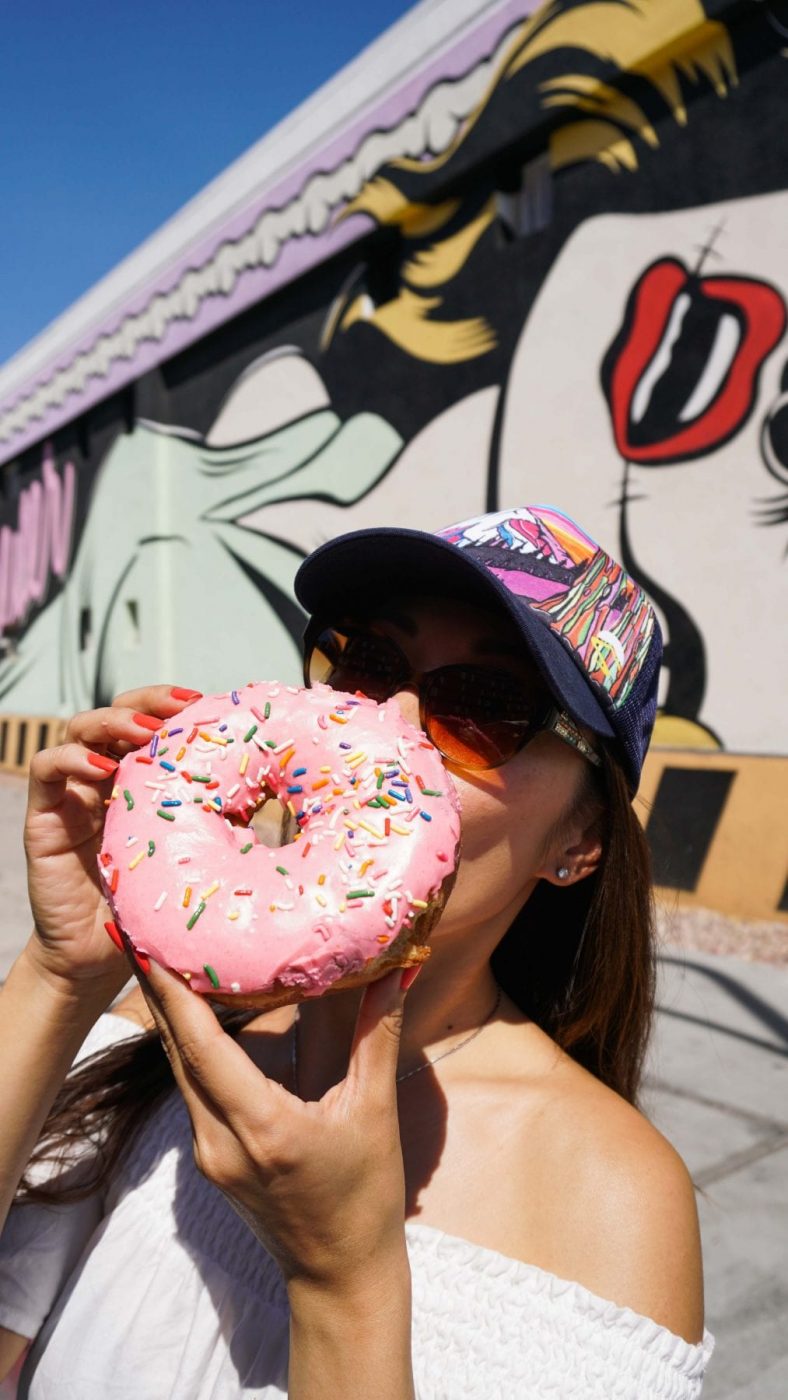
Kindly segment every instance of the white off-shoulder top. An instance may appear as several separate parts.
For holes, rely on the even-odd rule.
[[[288,1315],[286,1291],[278,1267],[217,1190],[194,1167],[188,1118],[181,1097],[173,1093],[162,1103],[134,1144],[109,1190],[73,1206],[15,1206],[0,1240],[0,1324],[33,1339],[18,1394],[33,1400],[247,1400],[287,1396]],[[591,1293],[578,1284],[415,1222],[405,1226],[413,1281],[413,1366],[418,1400],[694,1400],[699,1394],[714,1342],[709,1333],[695,1346],[648,1319]],[[133,1023],[108,1014],[99,1021],[83,1046],[80,1057],[139,1032]]]

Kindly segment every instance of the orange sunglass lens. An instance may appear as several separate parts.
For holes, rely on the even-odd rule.
[[[492,723],[481,726],[468,717],[429,716],[428,721],[428,732],[431,740],[449,760],[463,767],[481,769],[499,766],[516,752],[519,744],[511,732],[501,732],[503,727]]]

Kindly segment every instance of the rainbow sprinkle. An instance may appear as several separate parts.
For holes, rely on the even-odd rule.
[[[194,926],[206,907],[205,903],[202,899],[186,924],[187,930],[191,930]]]

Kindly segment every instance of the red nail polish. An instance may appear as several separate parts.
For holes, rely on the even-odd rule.
[[[202,697],[203,693],[198,690],[176,687],[171,687],[170,696],[178,700],[195,700]]]
[[[135,712],[132,717],[135,723],[145,728],[150,731],[157,731],[161,726],[162,721],[155,717]]]
[[[115,923],[108,920],[104,925],[106,931],[113,942],[123,953],[124,947],[122,939]]]
[[[423,963],[416,964],[418,965],[408,967],[403,971],[400,984],[401,990],[405,991],[409,989],[422,969]]]
[[[150,961],[147,956],[137,950],[133,950],[133,955],[136,962],[141,971],[147,976],[150,971]]]
[[[118,765],[117,761],[108,757],[90,751],[87,755],[88,762],[108,774],[114,772]]]

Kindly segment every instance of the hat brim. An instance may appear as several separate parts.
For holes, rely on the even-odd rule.
[[[585,674],[539,612],[531,608],[526,598],[514,594],[486,567],[452,543],[424,531],[383,527],[352,532],[334,539],[317,548],[302,564],[295,578],[295,595],[309,613],[327,615],[365,610],[374,605],[376,593],[444,594],[456,600],[499,606],[513,622],[554,696],[576,721],[602,737],[612,739],[616,735]]]

